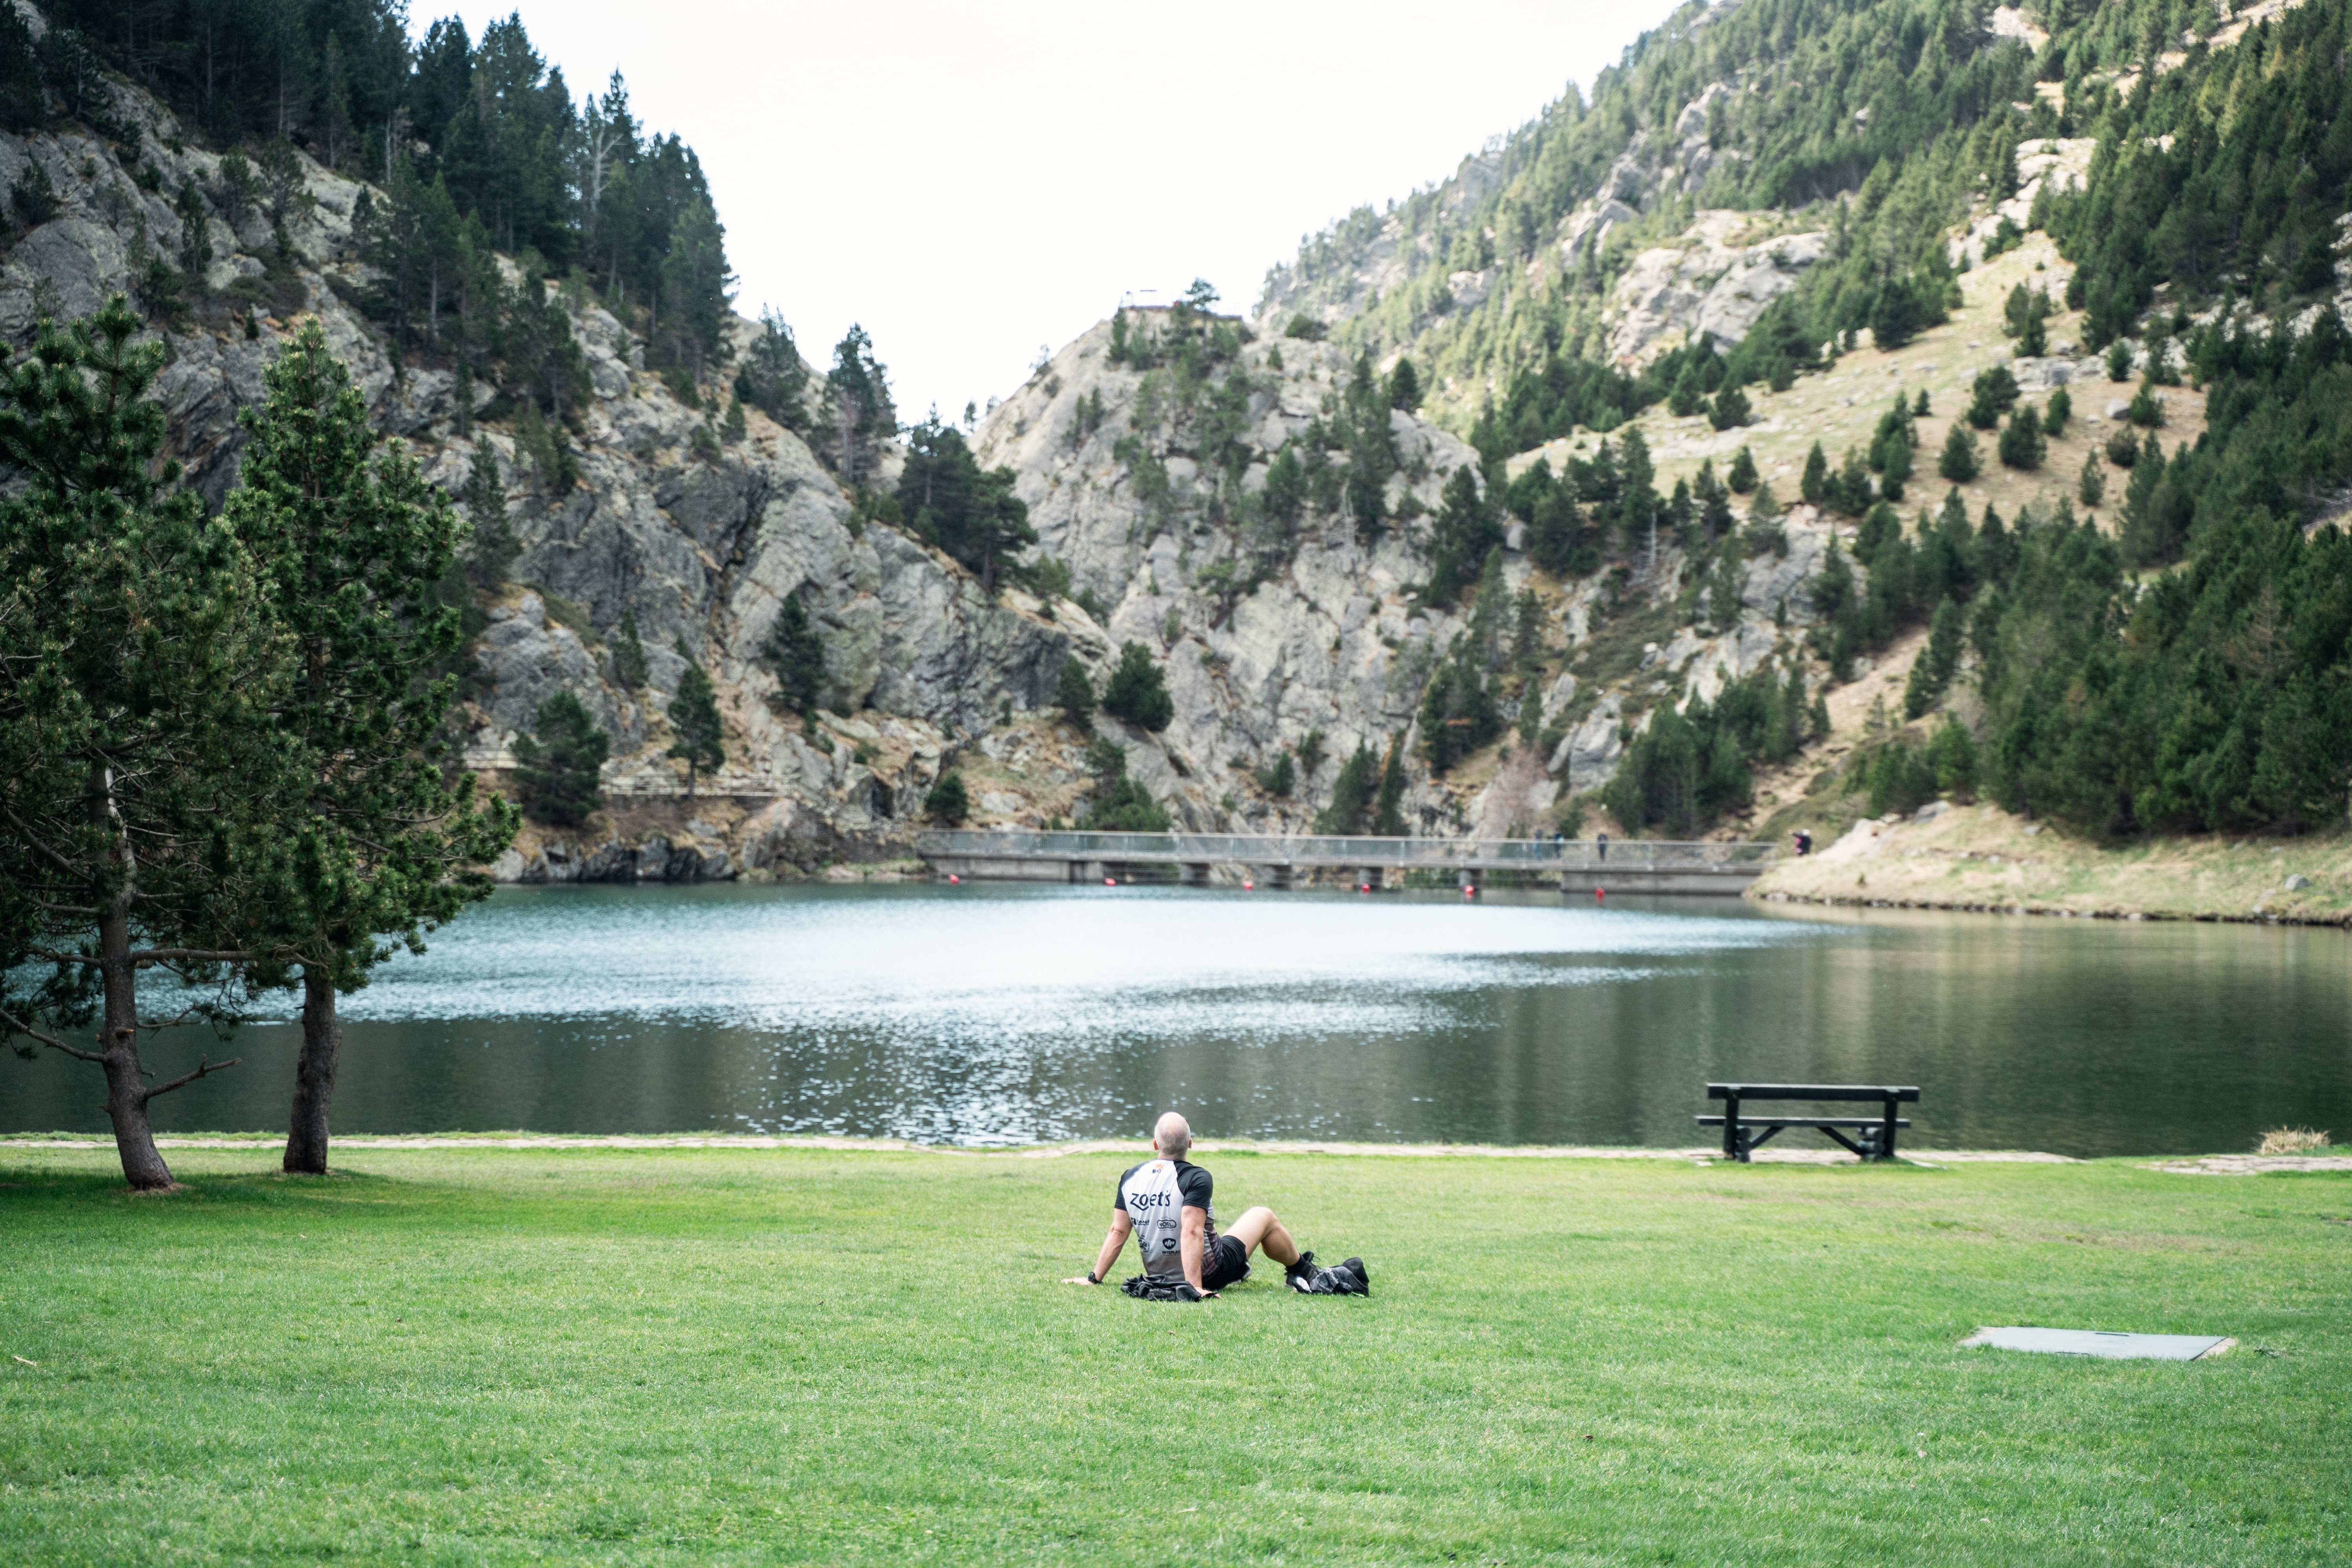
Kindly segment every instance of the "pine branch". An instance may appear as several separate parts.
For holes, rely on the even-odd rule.
[[[207,1057],[201,1058],[197,1068],[171,1081],[144,1090],[142,1101],[147,1101],[209,1075],[240,1064],[242,1058],[234,1058],[219,1064],[212,1064]]]
[[[100,1062],[104,1059],[100,1054],[67,1044],[54,1037],[38,1030],[5,1009],[0,1009],[0,1024],[5,1024],[9,1029],[70,1056],[90,1062]]]

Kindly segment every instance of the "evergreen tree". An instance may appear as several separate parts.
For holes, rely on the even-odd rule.
[[[1430,601],[1442,604],[1454,599],[1467,584],[1475,564],[1482,561],[1502,540],[1501,530],[1472,465],[1465,462],[1452,472],[1444,488],[1431,538],[1432,573],[1428,591]]]
[[[1389,379],[1387,388],[1388,406],[1409,414],[1416,412],[1421,405],[1423,395],[1419,376],[1409,358],[1400,358]]]
[[[1328,804],[1318,816],[1314,826],[1317,834],[1344,836],[1360,835],[1375,797],[1381,761],[1362,740],[1336,774]]]
[[[875,359],[871,339],[862,327],[854,323],[835,348],[834,363],[825,379],[823,416],[830,438],[824,453],[845,486],[861,489],[871,478],[880,444],[897,433],[897,419],[884,367]]]
[[[1753,492],[1758,483],[1758,470],[1749,447],[1743,446],[1736,455],[1727,471],[1727,479],[1728,489],[1735,494],[1746,495]]]
[[[2104,502],[2105,482],[2099,455],[2095,450],[2085,455],[2078,485],[2078,495],[2081,501],[2086,508],[2095,508]]]
[[[396,445],[382,451],[363,400],[311,317],[268,370],[266,403],[242,417],[248,441],[225,515],[255,554],[275,620],[291,640],[297,672],[279,722],[299,742],[310,789],[284,826],[300,850],[296,876],[273,911],[277,956],[251,970],[261,984],[301,984],[303,1039],[284,1169],[315,1174],[327,1169],[329,1116],[341,1043],[338,994],[361,988],[393,939],[421,952],[425,934],[491,890],[477,866],[494,858],[512,837],[516,818],[507,803],[477,797],[472,774],[448,775],[439,731],[456,695],[457,677],[441,670],[462,644],[459,615],[434,603],[434,589],[454,564],[465,528],[444,494],[425,482],[411,457]]]
[[[494,595],[506,585],[509,569],[522,549],[508,521],[505,485],[488,439],[478,437],[473,443],[468,476],[461,496],[471,528],[471,542],[466,555],[467,574],[478,588]]]
[[[649,678],[649,668],[633,608],[625,611],[613,644],[612,661],[614,679],[625,690],[633,693],[644,688]]]
[[[1487,660],[1468,634],[1457,634],[1448,656],[1437,668],[1425,689],[1419,712],[1422,752],[1433,773],[1444,773],[1463,757],[1495,740],[1502,732],[1502,721],[1486,678]]]
[[[2021,405],[2013,412],[1999,440],[1998,450],[2000,460],[2005,466],[2024,470],[2038,469],[2046,455],[2047,442],[2038,413],[2029,405]]]
[[[708,675],[681,640],[677,648],[685,664],[677,694],[666,710],[676,737],[665,755],[688,763],[688,798],[693,798],[698,770],[717,770],[725,761],[722,721],[715,699],[715,689]]]
[[[1817,440],[1813,444],[1808,455],[1801,479],[1801,497],[1808,504],[1819,506],[1826,503],[1829,473],[1826,457],[1821,443]]]
[[[281,882],[279,814],[299,785],[299,763],[270,710],[290,671],[249,553],[163,460],[164,414],[149,395],[168,350],[135,342],[143,325],[120,295],[66,334],[48,325],[0,393],[0,458],[20,479],[0,501],[0,800],[9,828],[0,835],[0,1032],[100,1067],[123,1175],[134,1190],[169,1189],[173,1177],[153,1143],[148,1109],[153,1099],[227,1065],[205,1061],[171,1080],[153,1084],[141,1055],[140,976],[157,967],[202,984],[210,954],[234,958],[269,936],[261,920]],[[95,1050],[64,1037],[95,1020]]]
[[[1288,751],[1278,752],[1274,762],[1258,772],[1255,781],[1261,790],[1270,797],[1276,799],[1287,798],[1296,787],[1297,771],[1293,756]]]
[[[1152,661],[1149,650],[1140,643],[1130,641],[1122,644],[1120,659],[1102,694],[1101,707],[1115,718],[1150,732],[1163,731],[1173,718],[1173,706],[1161,668]]]
[[[1096,769],[1098,785],[1091,801],[1087,820],[1089,828],[1109,832],[1166,832],[1171,824],[1168,812],[1152,799],[1146,789],[1125,772],[1126,749],[1100,739],[1089,747],[1088,755]]]
[[[1707,602],[1710,623],[1717,633],[1728,631],[1738,624],[1741,610],[1744,581],[1739,552],[1727,544],[1719,553],[1716,567],[1709,579]]]
[[[1956,484],[1967,483],[1975,479],[1979,470],[1979,458],[1976,441],[1965,424],[1955,420],[1949,430],[1938,464],[1938,476]]]
[[[1085,665],[1074,654],[1065,658],[1057,682],[1056,704],[1069,722],[1082,732],[1090,730],[1097,698]]]
[[[2043,430],[2046,435],[2054,437],[2063,434],[2072,414],[2071,395],[2066,387],[2062,385],[2053,390],[2049,398],[2043,421]]]
[[[1722,431],[1747,426],[1752,421],[1752,411],[1748,400],[1738,386],[1727,385],[1715,396],[1708,413],[1709,422],[1716,430]]]
[[[601,768],[609,752],[609,740],[574,693],[561,689],[541,703],[535,713],[532,731],[517,736],[512,750],[519,764],[517,774],[525,812],[539,820],[557,826],[578,827],[604,803],[600,791]]]
[[[759,332],[743,354],[734,386],[740,401],[760,409],[785,428],[804,433],[810,428],[805,399],[810,371],[799,353],[791,331],[781,315],[772,309],[762,310]]]
[[[1402,813],[1402,799],[1408,782],[1405,771],[1402,739],[1398,736],[1390,743],[1374,805],[1371,832],[1377,837],[1398,837],[1406,836],[1407,829]]]
[[[1978,374],[1973,383],[1971,401],[1965,416],[1969,424],[1979,430],[1992,430],[2000,422],[2000,418],[2018,400],[2020,390],[2013,376],[2005,365],[1996,365]]]
[[[798,595],[786,595],[769,637],[765,651],[767,662],[780,684],[773,700],[782,710],[797,713],[805,721],[811,719],[824,694],[826,672],[824,643]]]
[[[925,797],[923,807],[925,815],[943,826],[953,826],[962,824],[970,815],[970,804],[967,789],[959,773],[951,771],[943,773]]]
[[[1932,619],[1928,642],[1915,661],[1905,691],[1905,718],[1916,720],[1936,703],[1950,682],[1960,654],[1963,616],[1958,606],[1948,595],[1939,603]]]
[[[993,594],[999,566],[1021,548],[1036,542],[1037,535],[1027,521],[1027,506],[1013,494],[1014,476],[1008,467],[981,471],[961,432],[940,421],[935,413],[908,432],[907,456],[896,494],[899,510],[917,532],[981,575],[983,593]]]

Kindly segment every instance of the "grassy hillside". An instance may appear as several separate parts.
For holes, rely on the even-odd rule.
[[[1783,1562],[2322,1563],[2352,1548],[2339,1415],[2352,1389],[2341,1178],[2180,1176],[2126,1163],[1862,1168],[1640,1161],[1213,1156],[1223,1213],[1271,1200],[1307,1244],[1370,1259],[1370,1300],[1297,1300],[1262,1276],[1203,1307],[1156,1306],[1055,1281],[1085,1267],[1122,1158],[719,1151],[366,1151],[335,1179],[285,1180],[240,1152],[184,1152],[184,1194],[130,1199],[100,1152],[14,1149],[0,1185],[9,1326],[0,1375],[0,1552],[22,1562]],[[2105,1363],[1958,1348],[1974,1327],[2010,1323],[2232,1334],[2242,1347],[2207,1363]]]

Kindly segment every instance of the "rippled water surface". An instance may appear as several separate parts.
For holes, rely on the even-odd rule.
[[[754,888],[505,889],[345,1002],[346,1040],[334,1122],[341,1132],[519,1128],[554,1131],[816,1131],[990,1144],[1136,1132],[1172,1104],[1207,1134],[1374,1140],[1687,1144],[1710,1078],[1918,1083],[1916,1141],[1922,1147],[2028,1147],[2085,1154],[2241,1148],[2263,1126],[2304,1122],[2352,1131],[2352,945],[2341,931],[1920,915],[1790,916],[1725,900],[1584,901],[1499,893],[1473,907],[1445,898],[1129,889]],[[282,1128],[297,1031],[272,1022],[239,1033],[244,1066],[156,1102],[163,1128]],[[57,1057],[0,1065],[0,1129],[104,1128],[95,1070]],[[152,1059],[170,1070],[205,1042],[165,1042]]]

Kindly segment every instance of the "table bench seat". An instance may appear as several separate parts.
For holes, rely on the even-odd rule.
[[[1892,1159],[1895,1154],[1897,1130],[1910,1128],[1910,1121],[1896,1115],[1897,1104],[1917,1102],[1920,1090],[1915,1086],[1713,1083],[1706,1085],[1706,1098],[1726,1102],[1725,1113],[1696,1116],[1698,1126],[1724,1128],[1723,1155],[1746,1163],[1754,1151],[1787,1128],[1813,1129],[1865,1161]],[[1882,1113],[1874,1117],[1787,1115],[1743,1110],[1743,1104],[1757,1101],[1878,1101]],[[1849,1139],[1842,1130],[1852,1130],[1857,1136]]]

